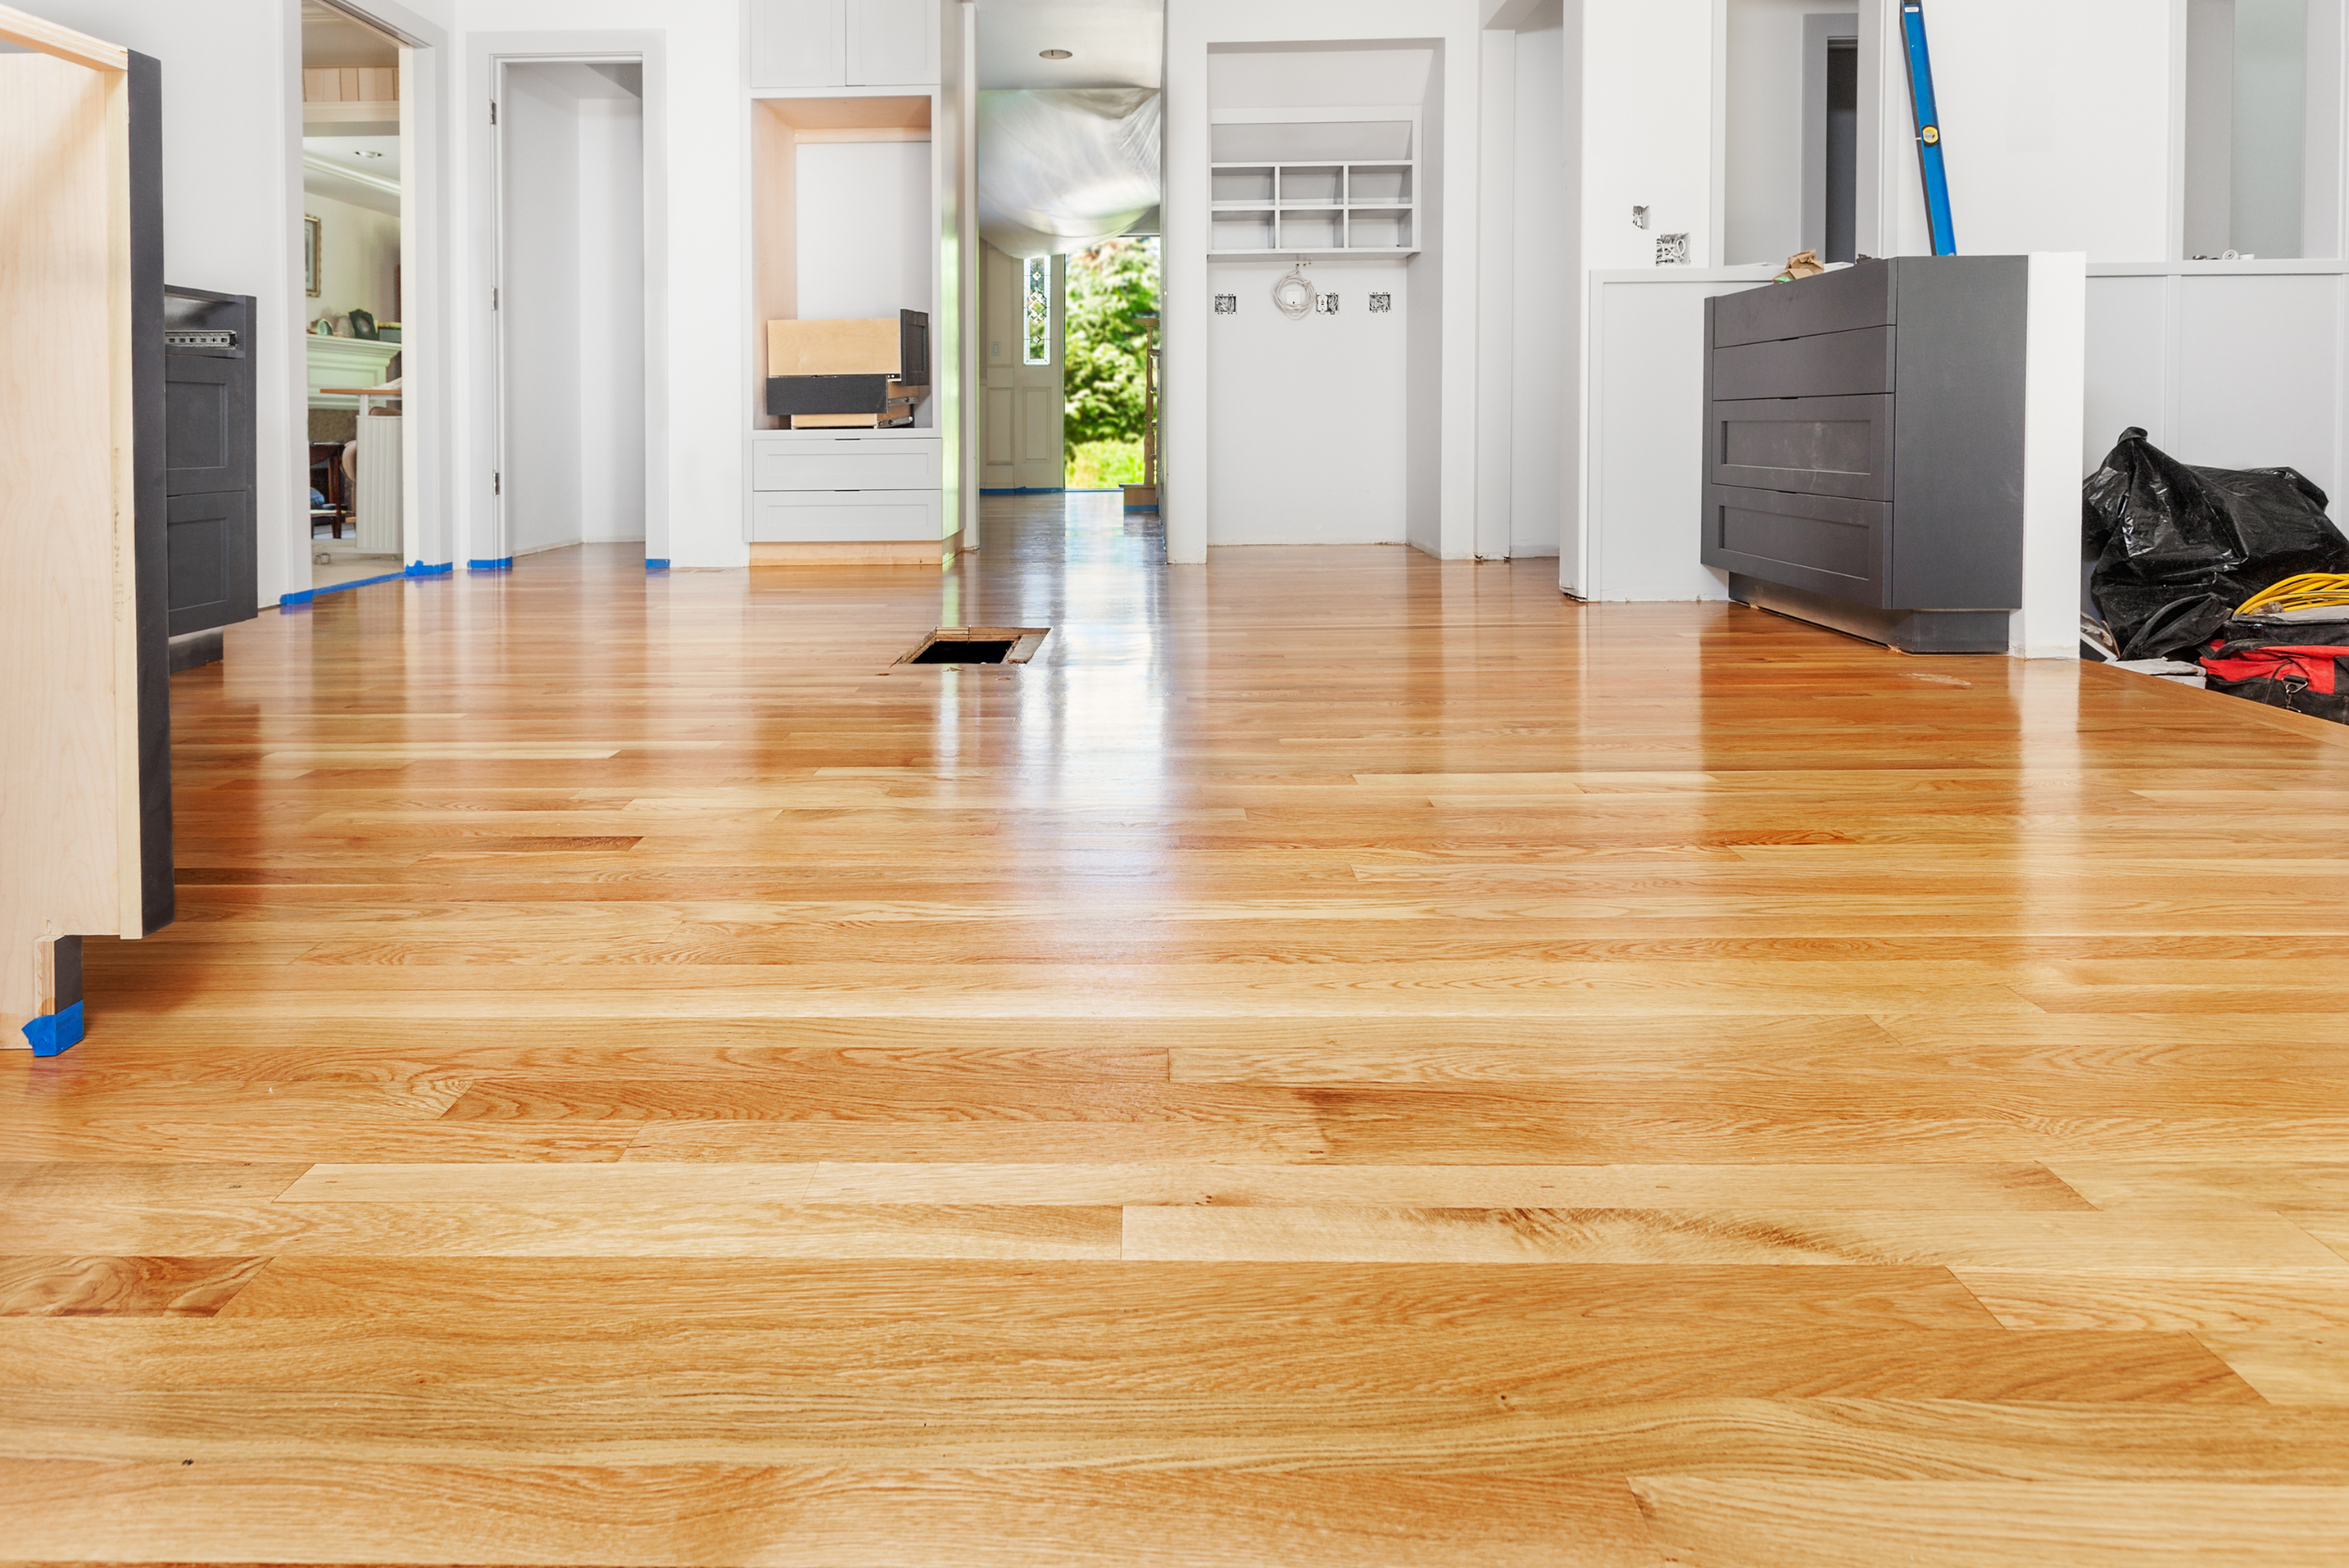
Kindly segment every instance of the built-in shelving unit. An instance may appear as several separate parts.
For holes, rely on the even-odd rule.
[[[1230,162],[1211,165],[1211,255],[1372,254],[1391,257],[1415,254],[1416,165],[1408,160],[1355,162]]]
[[[1236,109],[1216,113],[1211,125],[1209,258],[1213,260],[1264,259],[1293,256],[1394,260],[1416,256],[1423,241],[1419,109],[1407,106],[1319,109]]]

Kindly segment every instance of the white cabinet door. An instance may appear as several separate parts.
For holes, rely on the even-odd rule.
[[[754,87],[837,86],[846,84],[844,0],[751,0],[751,84]]]
[[[930,85],[940,82],[939,24],[932,0],[847,0],[846,79],[849,85]]]

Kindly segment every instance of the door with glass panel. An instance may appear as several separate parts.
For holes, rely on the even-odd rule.
[[[982,488],[987,490],[1058,490],[1064,486],[1063,413],[1066,264],[1062,256],[1013,257],[989,244],[984,247],[982,346],[985,380],[982,421]]]

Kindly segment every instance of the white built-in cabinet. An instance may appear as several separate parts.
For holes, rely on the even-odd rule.
[[[750,0],[751,47],[745,87],[751,156],[751,275],[746,331],[751,346],[744,528],[754,562],[855,559],[937,562],[947,532],[943,428],[959,406],[945,380],[944,176],[934,140],[942,113],[939,0]],[[769,323],[780,320],[869,320],[893,317],[905,308],[930,316],[932,388],[909,428],[781,429],[765,407]]]
[[[940,81],[940,0],[750,0],[750,84],[753,89],[931,85]]]

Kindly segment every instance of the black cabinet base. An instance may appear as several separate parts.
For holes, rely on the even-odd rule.
[[[1736,601],[1911,653],[2004,654],[2009,651],[2009,612],[1999,610],[1922,610],[1884,609],[1770,583],[1733,572],[1729,578],[1730,595]]]
[[[169,667],[172,674],[221,662],[224,657],[224,633],[220,628],[173,635],[169,640]]]

